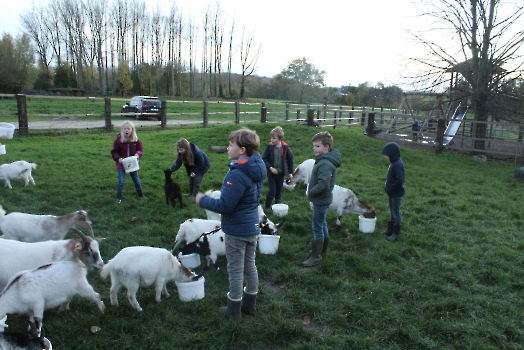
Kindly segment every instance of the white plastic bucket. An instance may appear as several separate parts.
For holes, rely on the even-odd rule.
[[[376,217],[374,218],[366,218],[361,215],[359,217],[359,231],[360,231],[364,233],[370,233],[374,232],[376,223]]]
[[[190,301],[199,299],[203,299],[205,294],[204,288],[204,284],[205,280],[204,276],[201,276],[197,281],[185,282],[175,282],[178,290],[179,298],[182,301]]]
[[[283,184],[283,187],[287,189],[289,191],[293,191],[296,185],[297,184],[287,184],[285,181]]]
[[[13,137],[14,132],[15,128],[15,125],[8,123],[4,122],[0,122],[0,138],[5,139],[12,139]]]
[[[134,156],[130,156],[132,157],[123,158],[122,161],[122,166],[123,164],[125,170],[127,173],[137,171],[139,170],[139,167],[138,158]]]
[[[0,145],[0,155],[6,154],[6,146],[4,145]]]
[[[193,253],[185,255],[179,252],[178,257],[182,265],[188,268],[195,268],[200,266],[201,262],[200,255],[196,253]]]
[[[259,237],[258,244],[259,250],[261,254],[266,254],[271,255],[276,253],[278,249],[278,247],[280,236],[278,235],[266,235],[260,234]]]
[[[288,214],[288,205],[286,204],[276,204],[272,205],[272,212],[281,217],[282,217]]]

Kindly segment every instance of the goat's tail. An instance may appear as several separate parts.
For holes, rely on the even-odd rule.
[[[110,260],[108,263],[103,266],[100,272],[100,274],[101,278],[105,280],[109,274],[111,269],[109,265],[110,264]]]

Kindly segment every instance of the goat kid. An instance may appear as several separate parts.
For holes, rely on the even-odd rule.
[[[258,208],[259,219],[262,227],[262,223],[264,222],[264,225],[268,225],[266,229],[270,230],[265,232],[264,234],[276,235],[279,227],[283,224],[275,224],[267,217],[261,205],[259,205]],[[208,220],[215,220],[220,221],[222,216],[218,213],[210,211],[206,209],[205,211]],[[212,191],[214,190],[210,190],[205,193],[205,195],[209,196],[214,199],[219,199],[222,192],[218,190]],[[199,233],[205,232],[211,230],[204,230]]]
[[[165,178],[165,182],[164,187],[166,202],[169,206],[169,202],[170,200],[174,208],[176,205],[175,199],[178,199],[180,204],[180,208],[183,208],[182,193],[180,185],[174,182],[171,177],[172,171],[168,169],[164,169]]]
[[[341,224],[340,220],[343,214],[353,213],[357,214],[361,214],[368,218],[374,218],[376,213],[376,209],[359,200],[353,192],[349,189],[345,188],[335,185],[333,189],[333,200],[330,206],[329,205],[328,211],[337,212],[337,217],[336,224],[339,228]],[[310,202],[311,209],[313,208],[313,204]]]
[[[78,230],[74,229],[79,236],[79,238],[64,240],[29,243],[10,240],[0,239],[0,291],[4,288],[11,277],[18,272],[25,270],[34,268],[57,261],[61,261],[65,260],[72,261],[78,260],[85,261],[85,264],[91,266],[95,269],[101,269],[104,263],[99,250],[99,242],[105,239],[92,236],[88,237]]]
[[[44,215],[38,215],[16,212],[12,212],[6,215],[5,211],[0,205],[0,230],[4,233],[0,238],[17,240],[24,242],[37,242],[49,240],[60,240],[64,239],[70,229],[75,228],[87,228],[93,237],[92,222],[88,219],[87,211],[81,210],[62,216]]]
[[[292,175],[292,178],[286,180],[286,184],[290,185],[294,185],[302,181],[307,186],[309,182],[315,162],[315,159],[307,159],[296,167]],[[291,190],[294,188],[287,188]]]
[[[0,349],[5,350],[52,350],[52,344],[44,335],[43,331],[39,334],[38,330],[41,329],[40,322],[42,321],[35,317],[35,323],[28,320],[29,326],[29,330],[28,334],[20,333],[0,333]],[[0,320],[0,329],[2,326],[7,327],[5,323],[7,316]]]
[[[0,165],[0,179],[3,179],[5,183],[4,187],[9,187],[9,189],[13,189],[12,188],[10,180],[24,180],[26,186],[31,182],[34,186],[35,182],[31,174],[31,170],[36,168],[37,164],[28,162],[23,160],[19,160],[8,164],[4,164]]]
[[[87,269],[92,265],[86,265],[85,259],[75,261],[59,261],[33,269],[22,271],[12,276],[7,285],[0,294],[0,321],[9,314],[26,314],[33,323],[36,317],[43,321],[43,315],[45,310],[60,306],[59,311],[69,310],[69,302],[73,296],[77,294],[94,302],[103,314],[105,307],[99,295],[87,281]]]
[[[172,247],[173,254],[178,246],[183,242],[188,243],[193,242],[199,239],[203,232],[208,232],[216,229],[221,227],[221,222],[218,220],[209,220],[194,218],[185,221],[181,224]]]
[[[208,270],[211,261],[216,270],[219,270],[219,266],[216,263],[218,256],[226,256],[225,239],[225,233],[219,228],[215,229],[215,230],[201,234],[201,237],[194,241],[185,245],[184,247],[180,248],[180,252],[185,255],[196,253],[200,255],[205,256],[207,263],[203,270]]]
[[[117,293],[122,286],[126,286],[128,300],[132,307],[139,311],[143,310],[137,300],[135,295],[140,287],[148,287],[154,285],[156,293],[155,298],[156,303],[161,301],[161,294],[168,298],[170,295],[167,290],[166,284],[170,281],[186,282],[198,280],[199,276],[195,274],[187,268],[181,265],[177,258],[166,249],[143,246],[137,246],[124,248],[102,268],[100,275],[104,280],[110,274],[112,284],[110,290],[110,297],[112,306],[118,306],[118,300]]]

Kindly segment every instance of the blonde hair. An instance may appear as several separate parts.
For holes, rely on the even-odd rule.
[[[279,140],[283,140],[284,138],[284,132],[282,127],[278,126],[273,129],[272,129],[270,133],[270,137],[273,136],[279,139]]]
[[[194,166],[194,156],[191,150],[190,143],[187,139],[183,138],[178,141],[176,145],[177,149],[178,156],[181,160],[183,164],[187,164],[191,166]],[[178,152],[178,148],[185,149],[185,152],[181,154]]]
[[[312,142],[320,142],[325,146],[329,146],[329,149],[331,149],[333,143],[333,139],[332,135],[328,132],[320,132],[316,134],[315,134],[312,139]]]
[[[244,127],[236,131],[231,132],[229,136],[229,142],[235,143],[240,147],[244,147],[246,150],[246,155],[251,156],[254,152],[258,150],[260,146],[260,140],[258,136],[255,131],[249,129]]]
[[[127,121],[123,123],[121,127],[120,137],[120,141],[124,143],[131,142],[136,142],[138,139],[135,128],[134,124],[130,121]],[[127,139],[124,132],[124,127],[127,127],[125,126],[130,126],[132,130],[132,131],[129,137]]]

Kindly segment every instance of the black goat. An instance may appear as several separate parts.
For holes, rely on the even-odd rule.
[[[183,208],[182,191],[180,185],[174,182],[171,177],[172,171],[168,169],[164,169],[165,179],[165,184],[164,186],[166,202],[169,206],[169,200],[172,204],[175,208],[176,206],[175,198],[176,199],[178,198],[181,208]]]

